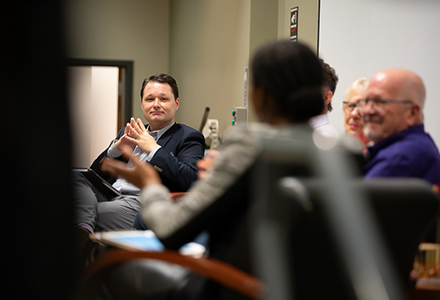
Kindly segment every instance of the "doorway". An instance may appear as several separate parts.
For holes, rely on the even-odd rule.
[[[73,167],[78,168],[84,168],[89,167],[95,158],[106,148],[117,133],[130,119],[132,112],[132,85],[133,61],[114,61],[69,59],[67,64],[68,78],[68,94],[70,106],[74,150]]]

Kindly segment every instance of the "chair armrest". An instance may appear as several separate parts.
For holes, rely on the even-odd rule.
[[[183,196],[188,192],[172,192],[174,193],[170,193],[170,195],[169,195],[172,200],[175,201],[179,200],[182,196]]]
[[[223,285],[255,299],[262,299],[265,289],[264,284],[258,279],[232,266],[217,260],[210,258],[195,258],[181,255],[177,252],[168,250],[162,252],[146,251],[131,251],[117,249],[110,250],[102,254],[93,262],[88,266],[80,280],[77,297],[77,299],[96,299],[107,275],[114,268],[120,264],[135,259],[145,258],[161,260],[180,265],[190,269],[194,272],[202,275]]]

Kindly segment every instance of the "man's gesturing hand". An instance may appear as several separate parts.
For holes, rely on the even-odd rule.
[[[152,136],[148,132],[145,127],[140,118],[135,121],[132,117],[129,125],[128,123],[123,137],[119,140],[115,142],[115,146],[122,151],[122,145],[127,145],[133,147],[137,145],[141,150],[148,154],[154,149],[158,146],[158,145]],[[121,146],[121,148],[117,145],[118,141]]]
[[[137,144],[133,142],[134,138],[134,136],[131,132],[131,126],[128,122],[125,128],[124,134],[120,139],[115,141],[114,144],[118,149],[122,151],[122,149],[124,146],[124,145],[129,147],[132,148]],[[131,121],[134,122],[134,120],[135,119],[131,118]]]

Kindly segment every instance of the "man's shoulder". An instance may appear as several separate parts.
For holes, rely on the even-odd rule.
[[[203,136],[203,134],[199,131],[187,125],[179,123],[175,123],[170,129],[170,133],[178,133],[182,135],[182,136],[189,135],[189,134]]]
[[[185,143],[189,141],[198,143],[204,146],[205,140],[203,134],[196,130],[184,124],[176,123],[164,133],[160,139],[167,139],[172,138],[172,144],[179,143]]]
[[[439,179],[440,161],[440,155],[436,146],[428,134],[419,132],[415,133],[414,132],[402,136],[396,137],[388,143],[382,145],[375,156],[365,165],[364,171],[366,177],[416,177],[423,178],[432,183],[437,183]]]
[[[309,119],[309,124],[313,129],[317,128],[321,126],[325,126],[325,125],[329,124],[329,118],[327,113],[323,114],[321,114],[314,116]]]
[[[338,138],[339,136],[338,132],[334,126],[329,123],[329,118],[327,113],[323,114],[321,114],[310,118],[309,121],[309,125],[317,132],[321,135],[325,137],[332,138]]]
[[[393,145],[394,148],[401,147],[401,151],[410,150],[415,151],[421,153],[426,153],[433,152],[438,154],[438,150],[437,147],[431,138],[430,135],[424,132],[416,132],[405,135],[402,139],[397,141]]]
[[[175,127],[179,130],[182,130],[190,132],[196,132],[200,133],[199,131],[187,125],[180,123],[175,123],[173,127]]]
[[[395,158],[404,158],[409,161],[418,162],[429,159],[433,158],[440,161],[440,155],[438,150],[436,146],[428,134],[424,133],[412,133],[403,136],[400,138],[389,144],[381,150],[379,151],[378,156],[397,159]]]

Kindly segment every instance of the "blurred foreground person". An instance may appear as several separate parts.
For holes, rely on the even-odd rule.
[[[225,135],[221,149],[215,159],[212,169],[208,170],[201,179],[194,184],[185,196],[175,203],[168,198],[169,191],[162,183],[156,171],[149,165],[140,161],[127,150],[124,155],[135,163],[136,168],[129,168],[121,162],[109,159],[104,161],[102,169],[114,175],[121,176],[141,188],[141,215],[146,227],[152,230],[167,248],[176,249],[193,240],[196,235],[205,230],[209,232],[210,238],[208,249],[211,257],[227,262],[247,272],[252,273],[249,256],[243,248],[243,235],[240,236],[240,229],[244,227],[244,216],[249,206],[251,199],[250,181],[246,172],[254,163],[261,150],[259,142],[260,138],[270,136],[282,136],[286,138],[292,138],[291,124],[305,124],[303,129],[312,131],[307,124],[309,118],[322,112],[324,104],[322,100],[323,72],[319,60],[309,48],[300,43],[292,43],[288,41],[278,41],[264,46],[258,50],[252,61],[252,78],[251,100],[256,113],[262,124],[255,124],[244,127],[235,127]],[[107,286],[114,299],[123,294],[119,289],[121,280],[126,283],[125,290],[138,291],[142,299],[163,299],[164,294],[173,295],[172,299],[215,299],[223,293],[232,293],[178,266],[163,263],[163,272],[158,272],[157,262],[143,260],[124,265],[113,273]],[[154,276],[156,283],[159,275],[163,284],[149,284],[149,278]],[[140,278],[144,278],[142,288],[135,284]]]

